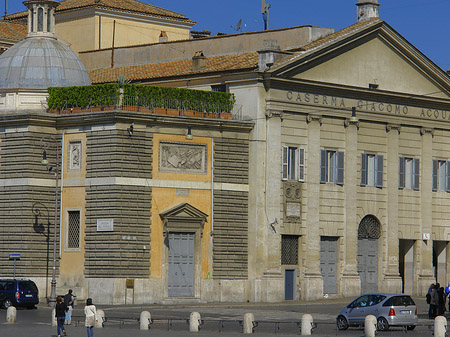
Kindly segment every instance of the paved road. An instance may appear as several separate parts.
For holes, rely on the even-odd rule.
[[[226,304],[222,303],[212,304],[184,305],[107,306],[97,305],[98,309],[104,310],[106,319],[105,328],[95,330],[95,337],[105,336],[113,337],[149,336],[164,337],[192,335],[189,331],[189,326],[186,321],[192,311],[198,311],[205,322],[200,332],[195,334],[201,337],[216,336],[231,337],[242,336],[242,328],[239,323],[243,318],[244,314],[249,312],[253,313],[258,324],[255,330],[255,336],[272,336],[276,335],[281,337],[298,335],[300,331],[297,325],[303,314],[308,313],[312,315],[318,327],[313,331],[313,336],[364,336],[364,330],[360,328],[352,328],[346,331],[337,331],[335,324],[336,313],[351,299],[330,299],[314,302],[295,302],[272,304]],[[32,310],[22,309],[17,309],[17,323],[13,325],[5,324],[6,318],[6,310],[0,310],[0,336],[35,337],[56,335],[56,328],[51,326],[51,309],[43,305],[39,305],[37,309]],[[424,300],[415,298],[419,311],[419,326],[413,331],[405,332],[400,329],[393,329],[386,332],[378,332],[378,336],[406,336],[410,337],[421,336],[432,336],[432,332],[429,327],[433,325],[433,321],[427,319],[427,306]],[[73,337],[87,336],[84,325],[83,307],[80,303],[74,310],[74,325],[67,327],[68,336]],[[154,321],[150,331],[140,331],[138,320],[140,313],[145,310],[150,312]]]

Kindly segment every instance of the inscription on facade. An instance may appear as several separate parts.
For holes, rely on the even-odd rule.
[[[173,142],[160,142],[159,149],[159,168],[160,172],[185,173],[206,174],[207,168],[207,144],[192,144]]]
[[[446,110],[442,110],[430,108],[421,108],[404,105],[394,104],[382,102],[377,102],[365,100],[355,100],[341,97],[307,93],[300,92],[286,91],[286,99],[292,102],[310,104],[347,109],[355,107],[359,110],[364,111],[384,113],[394,114],[404,116],[408,115],[430,119],[450,120],[450,113]]]

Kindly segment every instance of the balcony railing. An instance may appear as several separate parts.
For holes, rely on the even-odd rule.
[[[228,104],[213,102],[191,101],[186,101],[175,99],[150,98],[124,95],[118,95],[116,96],[107,96],[100,99],[96,99],[96,105],[90,104],[83,106],[66,102],[62,108],[49,109],[48,113],[64,114],[88,113],[114,111],[127,111],[163,115],[205,118],[214,118],[242,120],[242,106],[236,104],[232,105]]]

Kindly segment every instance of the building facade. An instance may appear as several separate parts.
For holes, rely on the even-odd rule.
[[[358,1],[357,23],[337,32],[308,26],[295,27],[295,42],[286,37],[289,29],[181,42],[198,51],[180,59],[174,56],[162,62],[149,55],[158,55],[161,45],[120,48],[115,55],[120,65],[109,67],[107,50],[81,53],[93,83],[110,83],[122,75],[131,81],[154,85],[231,92],[237,100],[233,120],[189,117],[184,112],[171,116],[114,109],[95,113],[54,115],[46,113],[4,115],[1,142],[3,228],[12,223],[23,233],[23,258],[18,272],[35,275],[42,286],[46,281],[43,258],[37,265],[32,254],[45,255],[45,240],[28,223],[46,224],[45,215],[51,220],[54,188],[61,192],[59,237],[58,290],[73,288],[80,298],[96,295],[98,303],[141,303],[193,301],[235,301],[268,302],[354,296],[364,292],[403,292],[422,296],[434,280],[445,284],[450,273],[449,227],[446,223],[446,207],[450,200],[449,157],[450,77],[386,23],[378,18],[378,1]],[[40,162],[40,138],[52,135],[61,146],[61,183],[58,187]],[[17,233],[13,231],[3,236],[5,252],[21,245],[8,245]],[[49,211],[31,212],[36,202],[44,204]],[[216,43],[228,48],[207,49]],[[237,50],[232,49],[236,41],[243,42]],[[20,152],[25,150],[27,155],[21,160]],[[18,200],[27,200],[17,209]]]

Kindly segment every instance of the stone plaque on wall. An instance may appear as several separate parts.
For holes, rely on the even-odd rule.
[[[206,174],[207,168],[207,144],[193,144],[174,142],[160,142],[159,147],[159,171],[162,172],[183,173]]]

